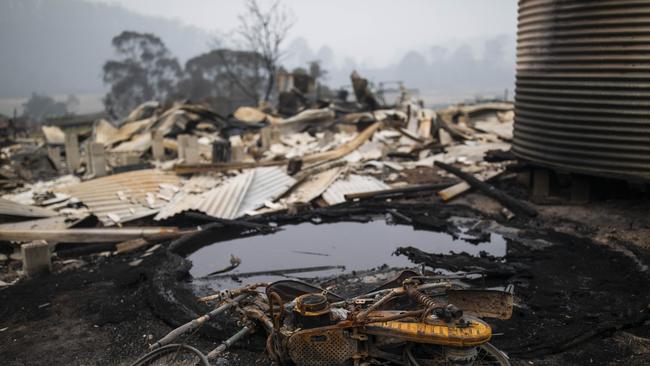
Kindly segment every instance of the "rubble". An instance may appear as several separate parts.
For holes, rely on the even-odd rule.
[[[225,180],[208,191],[199,194],[180,192],[170,199],[168,204],[163,207],[153,220],[160,220],[168,218],[188,210],[195,210],[217,218],[233,219],[244,216],[265,205],[266,201],[273,201],[284,193],[295,183],[295,179],[289,176],[277,167],[262,167],[247,170],[231,178]]]
[[[51,273],[82,271],[94,261],[121,260],[121,271],[140,273],[161,260],[160,251],[172,256],[190,252],[199,242],[280,231],[274,223],[299,217],[317,223],[344,213],[349,220],[366,222],[371,215],[386,214],[392,221],[435,230],[448,230],[450,224],[430,214],[472,189],[495,200],[501,220],[519,221],[520,217],[535,216],[535,210],[494,186],[516,163],[509,154],[514,109],[511,103],[481,103],[474,105],[458,105],[432,110],[404,96],[394,106],[375,96],[367,81],[355,73],[351,78],[357,102],[324,101],[312,102],[302,98],[294,115],[280,113],[280,106],[241,107],[224,117],[199,104],[187,102],[165,105],[155,102],[145,102],[121,121],[110,121],[104,115],[79,130],[45,125],[41,137],[20,141],[2,149],[0,211],[8,219],[0,224],[0,241],[8,250],[29,249],[26,243],[44,239],[51,251]],[[340,272],[346,266],[318,250],[295,252],[330,260],[334,263],[290,264],[281,269],[251,270],[245,260],[232,255],[230,265],[214,265],[202,281],[227,280],[260,276],[298,276],[320,271]],[[30,276],[17,260],[8,260],[2,288],[12,288],[22,276]],[[502,266],[498,260],[492,266],[469,255],[465,262],[478,263],[491,274],[509,276],[520,269]],[[24,158],[36,152],[45,157],[46,167]],[[409,256],[424,257],[423,253],[403,252]],[[436,264],[437,257],[429,257],[427,262]],[[461,262],[451,270],[467,267]],[[164,274],[177,282],[177,275]],[[435,209],[421,207],[436,203]]]
[[[197,212],[219,219],[233,219],[289,209],[298,204],[320,207],[366,198],[380,199],[405,198],[411,193],[436,191],[446,201],[466,192],[475,183],[439,184],[450,176],[441,170],[429,180],[410,187],[407,173],[423,167],[433,169],[435,163],[454,164],[482,180],[492,179],[504,171],[508,160],[486,161],[486,154],[509,150],[514,107],[509,102],[451,106],[437,110],[426,109],[403,96],[397,105],[386,107],[373,94],[367,81],[354,72],[351,77],[357,103],[319,103],[317,108],[306,107],[290,117],[281,115],[269,108],[241,107],[224,117],[199,104],[179,103],[166,107],[152,100],[137,107],[118,126],[103,114],[91,114],[52,122],[42,128],[43,140],[28,140],[2,149],[6,171],[17,166],[17,170],[30,171],[33,167],[22,167],[16,157],[40,147],[46,148],[49,160],[60,178],[39,180],[25,173],[19,187],[4,189],[4,198],[0,203],[4,215],[28,218],[48,218],[0,228],[4,240],[27,241],[44,234],[56,242],[80,239],[74,226],[89,215],[100,221],[96,233],[107,234],[103,240],[92,234],[83,240],[101,242],[128,238],[106,228],[128,226],[133,222],[173,222],[182,214]],[[120,244],[117,253],[128,252],[147,245],[136,235],[131,242]],[[134,230],[161,230],[136,223]],[[65,160],[60,154],[64,144]]]
[[[171,192],[177,191],[180,180],[176,175],[154,169],[152,170],[140,170],[88,180],[75,185],[69,185],[65,187],[56,188],[55,192],[62,193],[75,198],[88,207],[89,211],[99,218],[105,226],[114,226],[140,218],[153,215],[171,199]]]
[[[463,172],[459,169],[441,162],[435,162],[436,166],[440,167],[466,181],[470,186],[479,190],[503,204],[505,207],[517,212],[525,214],[532,217],[537,216],[537,211],[533,206],[525,202],[518,200],[490,185],[485,183],[469,174]]]

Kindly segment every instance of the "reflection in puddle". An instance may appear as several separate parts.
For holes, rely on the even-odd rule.
[[[491,234],[490,241],[476,245],[462,239],[455,239],[449,234],[414,229],[410,226],[387,224],[383,219],[367,223],[345,222],[317,225],[310,223],[283,226],[281,231],[273,234],[241,238],[212,244],[200,249],[188,257],[194,264],[190,272],[196,281],[227,287],[248,283],[264,281],[271,281],[283,278],[279,276],[260,276],[241,278],[241,282],[235,282],[228,278],[197,280],[210,273],[229,266],[231,254],[241,259],[241,266],[227,274],[280,270],[294,268],[333,266],[345,266],[344,270],[340,269],[295,273],[290,276],[301,278],[319,277],[375,268],[385,264],[391,267],[414,267],[406,257],[391,255],[396,248],[402,246],[412,246],[430,253],[447,254],[451,252],[466,252],[476,256],[482,251],[498,257],[506,256],[506,243],[504,238],[497,234]]]

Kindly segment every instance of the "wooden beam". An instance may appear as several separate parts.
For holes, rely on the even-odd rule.
[[[19,242],[27,242],[35,240],[45,240],[50,243],[77,243],[81,244],[90,243],[112,243],[141,238],[149,240],[178,237],[185,233],[174,227],[142,227],[140,228],[103,228],[81,229],[68,229],[46,230],[32,229],[28,230],[22,229],[4,229],[0,230],[0,240]]]
[[[435,162],[435,166],[455,175],[464,180],[472,187],[478,189],[486,195],[496,200],[511,210],[516,213],[522,213],[527,215],[533,217],[538,215],[537,210],[531,205],[526,202],[519,200],[492,186],[481,181],[472,175],[464,172],[457,168],[441,162]]]
[[[468,191],[472,188],[471,185],[464,181],[439,191],[437,195],[446,202],[451,200]],[[487,174],[487,176],[481,178],[477,177],[476,178],[482,181],[488,181],[498,176],[504,172],[502,171],[494,171]]]

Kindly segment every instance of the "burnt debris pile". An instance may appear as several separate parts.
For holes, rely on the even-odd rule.
[[[311,100],[295,90],[285,93],[275,106],[240,107],[225,117],[204,105],[185,101],[166,106],[152,100],[139,106],[122,120],[110,120],[102,113],[48,122],[37,136],[6,136],[0,154],[0,301],[17,309],[26,301],[37,304],[24,317],[60,314],[59,307],[94,324],[116,324],[119,342],[105,350],[116,363],[135,358],[156,338],[210,310],[198,298],[223,286],[250,285],[256,281],[290,277],[301,278],[343,294],[368,290],[396,272],[395,267],[421,267],[427,275],[456,273],[482,276],[472,285],[515,289],[513,319],[489,321],[495,335],[492,341],[518,361],[557,357],[551,364],[584,364],[573,359],[587,350],[613,362],[621,354],[636,358],[644,334],[619,333],[648,324],[647,255],[616,242],[616,252],[592,241],[553,232],[567,229],[567,220],[551,208],[529,202],[522,188],[532,183],[533,193],[548,201],[552,174],[517,161],[510,149],[513,138],[514,105],[508,101],[493,101],[431,109],[412,99],[405,88],[395,103],[389,105],[359,74],[351,74],[354,99]],[[264,364],[263,347],[254,336],[237,357],[224,356],[226,364]],[[198,329],[205,342],[220,341],[235,325],[224,321]],[[614,333],[641,342],[639,347],[616,345],[598,346],[604,336]],[[6,337],[17,337],[23,315],[8,316]],[[591,235],[595,229],[572,222],[576,233]],[[85,292],[77,305],[65,297]],[[379,217],[401,227],[383,225]],[[141,328],[153,333],[142,337]],[[36,347],[35,354],[49,349]]]
[[[43,127],[41,136],[8,140],[2,151],[2,193],[0,212],[6,219],[0,227],[0,240],[9,243],[14,252],[11,258],[29,257],[20,244],[41,240],[41,247],[59,254],[100,251],[117,254],[143,249],[199,229],[193,225],[191,215],[202,215],[213,220],[250,220],[256,216],[335,206],[351,202],[382,202],[413,198],[448,201],[475,187],[502,202],[505,216],[536,214],[533,209],[484,182],[502,177],[512,160],[508,153],[512,136],[513,104],[504,102],[452,106],[436,110],[428,109],[413,101],[405,89],[394,105],[388,105],[369,88],[369,83],[355,72],[351,76],[356,102],[340,99],[326,101],[301,98],[293,105],[295,114],[287,115],[286,96],[277,106],[241,107],[228,116],[222,116],[203,105],[183,102],[165,106],[153,101],[142,104],[121,121],[109,121],[103,113],[55,121]]]

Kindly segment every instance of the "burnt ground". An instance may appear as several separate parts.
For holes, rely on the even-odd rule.
[[[141,265],[132,268],[128,263],[137,255],[128,255],[106,259],[88,259],[92,261],[82,268],[22,282],[0,292],[0,325],[0,362],[4,365],[127,365],[145,351],[152,336],[157,338],[170,330],[172,322],[163,320],[160,311],[172,319],[177,315],[182,319],[187,317],[180,305],[170,305],[163,300],[164,294],[155,291],[153,283],[157,273],[164,271],[172,274],[175,270],[164,252],[160,252],[145,258]],[[212,333],[205,337],[196,337],[191,341],[203,349],[211,349],[218,345],[216,334]],[[255,358],[262,352],[255,352]],[[185,303],[192,305],[188,298]],[[197,307],[193,311],[203,311]],[[214,341],[209,340],[210,335]]]
[[[625,211],[619,201],[570,206],[582,213],[562,221],[562,204],[540,206],[541,217],[531,221],[520,217],[507,224],[496,213],[494,202],[472,193],[459,202],[470,203],[476,210],[441,204],[392,204],[390,208],[410,217],[423,229],[454,231],[453,216],[462,216],[501,221],[500,225],[484,225],[486,231],[497,226],[511,234],[505,266],[486,258],[479,263],[493,269],[488,285],[513,283],[518,300],[513,318],[507,321],[491,321],[495,334],[493,343],[506,351],[516,365],[650,365],[650,276],[641,266],[650,262],[647,244],[639,245],[647,236],[634,240],[636,229],[643,230],[645,224],[635,219],[625,224],[623,219]],[[145,351],[149,342],[160,337],[177,325],[204,311],[194,300],[187,278],[188,263],[178,256],[161,249],[134,267],[129,265],[140,253],[112,257],[86,256],[82,267],[31,280],[25,280],[0,290],[0,363],[5,365],[127,365]],[[270,218],[274,221],[362,219],[386,209],[385,204],[325,208],[314,213]],[[368,288],[388,275],[389,268],[324,280],[323,284],[335,286],[336,291],[349,294]],[[263,353],[263,337],[255,336],[238,345],[221,363],[234,365],[269,364]],[[189,342],[205,351],[212,349],[225,335],[232,334],[236,325],[223,321],[216,327],[206,327]],[[413,251],[407,253],[417,262],[428,263],[437,268],[442,267],[440,258]],[[462,267],[466,264],[461,256],[447,257],[441,262]],[[630,206],[641,211],[641,205],[634,201]]]

